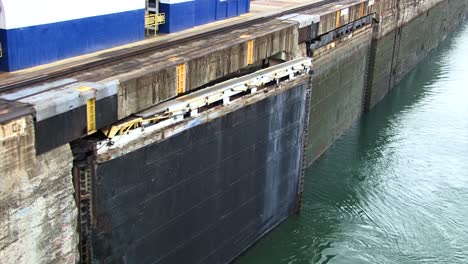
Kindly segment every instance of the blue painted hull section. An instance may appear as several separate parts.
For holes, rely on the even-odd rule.
[[[165,33],[170,33],[186,29],[211,22],[237,16],[249,12],[250,8],[250,0],[229,0],[225,1],[215,0],[194,0],[194,1],[172,4],[159,3],[160,12],[166,14],[166,23],[160,27],[160,32]]]
[[[29,27],[6,30],[0,28],[0,38],[3,48],[3,58],[0,59],[0,71],[14,71],[71,57],[88,53],[137,41],[144,39],[144,9],[106,15]]]

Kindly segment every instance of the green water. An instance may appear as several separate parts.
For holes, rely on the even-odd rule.
[[[377,107],[352,126],[306,173],[304,205],[301,215],[292,217],[257,244],[238,260],[237,264],[316,263],[468,263],[468,22],[443,43],[396,87]]]

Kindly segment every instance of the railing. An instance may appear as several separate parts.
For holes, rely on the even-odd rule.
[[[146,35],[149,35],[151,28],[154,32],[154,35],[156,35],[158,29],[158,25],[164,24],[165,22],[165,13],[158,13],[156,14],[146,14],[145,17],[145,23]]]

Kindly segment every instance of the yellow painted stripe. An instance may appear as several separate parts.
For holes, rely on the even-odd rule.
[[[248,41],[247,50],[247,63],[248,65],[253,64],[254,60],[253,61],[254,49],[254,40],[250,40]]]
[[[186,65],[184,62],[183,64],[179,64],[176,69],[177,79],[177,88],[176,93],[177,95],[182,94],[186,91]]]
[[[340,25],[340,23],[341,13],[339,9],[337,12],[336,10],[336,27],[337,29]]]
[[[365,6],[363,1],[360,5],[360,17],[363,17],[365,14]]]
[[[92,133],[96,131],[96,123],[95,116],[96,118],[95,111],[95,102],[96,104],[95,98],[92,98],[87,100],[87,130],[88,134]]]
[[[79,90],[77,91],[83,92],[88,91],[92,89],[94,89],[88,86],[81,86],[75,89]]]

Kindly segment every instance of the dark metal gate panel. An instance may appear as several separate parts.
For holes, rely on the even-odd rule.
[[[227,263],[293,212],[297,208],[303,144],[307,83],[303,83],[212,121],[192,128],[158,143],[154,143],[96,166],[96,174],[93,189],[93,257],[97,263]]]

